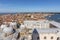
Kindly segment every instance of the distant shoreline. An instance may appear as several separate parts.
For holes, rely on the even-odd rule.
[[[60,14],[60,12],[19,12],[21,13],[15,12],[17,13],[0,13],[0,15],[12,14],[37,14],[35,13],[42,14]]]

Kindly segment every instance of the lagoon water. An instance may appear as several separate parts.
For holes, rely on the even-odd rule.
[[[53,20],[59,22],[60,22],[60,14],[55,14],[50,17],[48,15],[46,18],[49,20]]]

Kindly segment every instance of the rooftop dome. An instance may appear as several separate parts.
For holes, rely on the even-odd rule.
[[[13,32],[13,28],[11,27],[5,27],[3,30],[4,33],[12,33]]]
[[[8,26],[3,24],[1,25],[1,29],[3,29]]]
[[[33,33],[38,34],[38,32],[35,28],[33,32]]]

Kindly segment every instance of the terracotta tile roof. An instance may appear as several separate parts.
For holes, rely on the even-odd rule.
[[[45,20],[46,18],[44,17],[52,14],[43,14],[35,13],[37,14],[32,13],[34,14],[15,14],[13,15],[9,14],[0,16],[0,20],[2,20],[2,23],[4,21],[8,22],[14,20],[18,20],[16,21],[23,22],[25,20]],[[34,17],[31,17],[32,16]]]

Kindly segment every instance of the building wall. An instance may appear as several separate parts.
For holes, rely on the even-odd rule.
[[[38,36],[40,36],[40,40],[57,40],[57,34],[53,33],[42,33]]]
[[[47,20],[43,20],[35,21],[29,20],[31,21],[26,20],[28,21],[24,21],[24,25],[29,28],[49,28],[50,26],[48,21]]]

